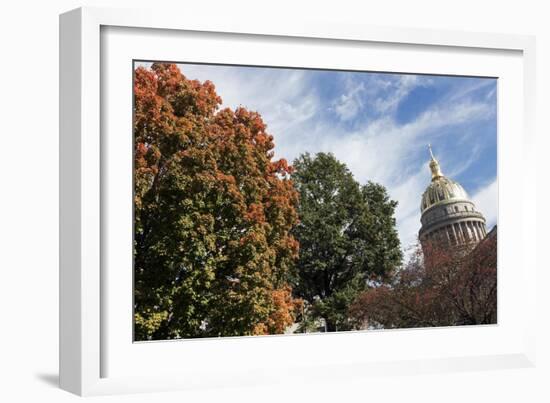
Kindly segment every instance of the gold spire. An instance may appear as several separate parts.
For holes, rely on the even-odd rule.
[[[435,158],[432,151],[431,144],[428,144],[428,148],[430,153],[431,159],[429,165],[432,175],[432,181],[433,181],[443,176],[438,162]]]

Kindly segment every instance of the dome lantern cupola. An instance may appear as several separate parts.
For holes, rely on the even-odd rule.
[[[432,151],[431,144],[428,144],[428,146],[431,158],[429,165],[432,175],[432,181],[433,181],[441,177],[443,177],[443,175],[441,171],[439,163],[435,157],[434,156]]]
[[[429,164],[432,176],[431,182],[423,194],[421,204],[421,211],[422,213],[436,205],[445,204],[455,201],[468,201],[468,196],[462,185],[443,175],[438,161],[434,156],[431,145],[428,143],[428,147],[431,158]]]

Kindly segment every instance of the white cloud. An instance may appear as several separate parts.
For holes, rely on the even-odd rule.
[[[487,226],[487,230],[490,230],[493,226],[497,224],[498,218],[498,182],[496,177],[492,182],[472,196],[472,200],[476,206],[477,210],[481,212],[485,217]]]
[[[386,113],[395,110],[401,101],[415,88],[420,85],[427,85],[428,81],[417,75],[400,75],[397,79],[391,80],[387,80],[379,86],[380,90],[376,95],[377,95],[373,103],[374,107],[378,113]]]
[[[276,153],[277,158],[284,157],[291,161],[299,155],[292,151],[298,149],[303,151],[309,142],[308,135],[313,124],[312,119],[321,108],[319,96],[314,93],[308,83],[306,71],[300,70],[268,69],[245,69],[236,67],[226,66],[180,65],[183,74],[192,79],[209,80],[215,84],[217,93],[222,97],[224,107],[235,108],[239,106],[244,106],[261,114],[264,121],[268,127],[268,132],[275,135]]]
[[[430,179],[427,150],[425,162],[418,162],[418,153],[445,133],[447,129],[471,122],[486,120],[494,115],[494,104],[489,100],[475,101],[468,95],[487,84],[476,84],[457,89],[443,101],[427,109],[414,120],[404,124],[398,123],[394,116],[399,105],[416,87],[432,85],[431,79],[423,76],[408,75],[394,76],[374,75],[367,84],[347,79],[343,83],[343,91],[332,100],[323,100],[309,81],[310,75],[302,70],[266,69],[247,69],[219,66],[181,65],[182,72],[189,78],[213,81],[225,105],[233,108],[242,105],[259,112],[268,126],[268,131],[275,136],[276,158],[284,157],[291,162],[303,152],[315,153],[320,151],[331,152],[340,160],[345,163],[362,184],[371,179],[386,186],[392,198],[399,202],[396,214],[399,235],[404,248],[414,243],[420,226],[420,198]],[[474,202],[485,215],[489,225],[496,221],[496,181],[474,195]],[[457,175],[475,161],[480,149],[472,142],[469,158],[446,170],[443,163],[443,171],[451,176]],[[365,109],[376,112],[375,117],[353,121],[359,123],[350,128],[345,123],[365,112]],[[453,150],[436,150],[440,161],[451,161],[445,154]],[[341,122],[319,118],[328,113],[335,113]]]
[[[362,105],[359,98],[351,94],[342,94],[338,100],[335,104],[334,109],[339,118],[344,121],[347,121],[355,117],[361,109]]]
[[[357,115],[361,110],[363,106],[362,98],[365,91],[365,87],[363,83],[357,83],[350,79],[346,79],[344,91],[333,104],[333,108],[337,116],[343,121],[347,121],[357,116]]]
[[[354,118],[366,108],[369,113],[378,115],[395,113],[400,103],[408,96],[411,91],[420,86],[426,86],[431,84],[431,80],[423,76],[411,75],[394,75],[372,74],[365,82],[365,76],[361,77],[355,76],[345,76],[342,92],[333,104],[333,109],[338,117],[343,121],[348,121]]]
[[[479,90],[489,86],[494,86],[494,81],[490,80],[477,80],[470,83],[453,89],[454,90],[448,94],[448,100],[451,101],[464,98]]]
[[[428,159],[420,166],[411,165],[409,157],[414,151],[424,147],[448,127],[459,125],[466,121],[481,119],[489,116],[491,112],[490,108],[484,104],[466,102],[435,107],[422,114],[416,121],[403,125],[397,124],[393,119],[386,117],[372,121],[353,134],[327,137],[321,142],[323,150],[333,152],[337,158],[345,162],[358,180],[363,183],[369,179],[382,183],[387,187],[391,197],[399,202],[396,212],[397,224],[402,246],[406,247],[416,242],[416,238],[420,223],[420,212],[419,208],[420,198],[430,179]],[[476,152],[474,146],[472,156],[461,164],[459,169],[449,172],[457,175],[474,161]]]

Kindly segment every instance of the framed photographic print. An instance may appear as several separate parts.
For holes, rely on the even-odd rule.
[[[533,323],[534,285],[527,280],[537,270],[533,258],[535,217],[529,206],[535,175],[528,162],[533,149],[534,39],[525,36],[361,27],[351,25],[195,20],[136,10],[80,9],[61,15],[60,270],[60,381],[63,388],[82,395],[239,385],[354,376],[529,366],[534,362]]]

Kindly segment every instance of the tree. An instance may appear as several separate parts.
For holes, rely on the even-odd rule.
[[[332,154],[320,153],[313,157],[306,153],[294,161],[292,178],[300,197],[299,214],[300,222],[292,232],[300,244],[300,255],[296,264],[295,293],[308,302],[314,315],[324,318],[328,331],[352,329],[356,326],[348,312],[349,307],[369,281],[380,281],[389,276],[401,262],[400,244],[395,226],[394,212],[397,202],[390,200],[384,187],[371,182],[361,187],[344,164],[338,161]]]
[[[359,322],[367,323],[371,326],[389,328],[423,327],[486,324],[496,323],[497,306],[496,295],[497,240],[495,231],[472,250],[467,251],[445,247],[436,243],[425,244],[423,253],[419,246],[412,259],[404,269],[397,273],[390,284],[374,287],[362,293],[351,307],[352,316]]]
[[[150,70],[140,67],[135,70],[134,93],[135,184],[134,201],[135,339],[140,340],[191,337],[248,335],[280,332],[293,321],[295,305],[288,282],[289,270],[298,253],[298,244],[290,231],[297,221],[297,194],[289,177],[292,171],[285,160],[272,161],[274,142],[259,114],[245,109],[219,109],[221,102],[212,83],[188,80],[174,64],[154,63]]]

